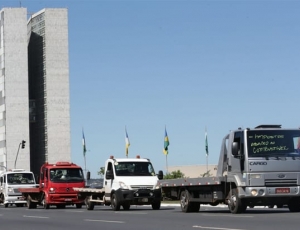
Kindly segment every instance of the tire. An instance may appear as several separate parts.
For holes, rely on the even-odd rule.
[[[120,209],[120,205],[116,195],[114,194],[112,194],[111,201],[111,206],[114,211],[119,211]]]
[[[29,209],[33,209],[33,204],[29,198],[27,198],[27,208]]]
[[[228,207],[231,213],[234,214],[238,214],[244,212],[246,210],[247,206],[244,204],[243,203],[242,199],[238,198],[238,191],[235,187],[235,189],[233,189],[229,192]]]
[[[90,201],[90,197],[87,197],[85,200],[86,209],[89,210],[93,210],[94,208],[94,202],[92,202]]]
[[[156,201],[151,204],[152,205],[152,209],[155,210],[159,210],[161,205],[161,201],[159,200],[160,201]]]
[[[190,203],[190,195],[188,191],[186,190],[185,190],[181,192],[180,197],[180,204],[182,212],[183,212],[187,213],[192,211],[193,207],[192,209],[192,203]]]
[[[288,203],[288,207],[291,213],[292,212],[300,212],[300,203],[298,199],[291,199]]]
[[[128,203],[122,205],[122,206],[124,210],[129,210],[130,208],[130,204],[126,204]]]
[[[82,204],[76,204],[76,208],[78,209],[82,208]]]

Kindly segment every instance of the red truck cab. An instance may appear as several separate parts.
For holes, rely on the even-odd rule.
[[[28,208],[36,208],[37,204],[42,205],[45,209],[49,209],[50,205],[54,205],[58,208],[63,208],[67,205],[76,205],[76,208],[81,208],[85,200],[78,198],[77,193],[73,188],[76,187],[85,187],[85,183],[83,171],[81,167],[75,164],[68,162],[57,162],[56,164],[52,164],[46,163],[41,166],[39,180],[39,184],[37,188],[23,188],[19,190],[23,195],[27,201]]]

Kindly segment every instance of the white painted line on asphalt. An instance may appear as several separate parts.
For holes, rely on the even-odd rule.
[[[29,216],[25,215],[22,217],[31,218],[44,218],[45,219],[50,217],[37,216]]]
[[[126,223],[123,221],[115,221],[103,220],[99,220],[85,219],[84,221],[96,222],[100,222],[113,223]]]
[[[227,217],[240,218],[240,217],[245,218],[252,218],[255,216],[245,215],[234,215],[230,214],[226,215],[210,214],[201,214],[204,216],[223,216]]]
[[[125,212],[116,212],[114,213],[121,214],[127,214],[140,215],[144,215],[149,213],[143,212],[133,212],[127,211]]]
[[[239,229],[225,228],[211,227],[197,226],[193,226],[193,228],[209,229],[220,230],[245,230],[243,229]]]

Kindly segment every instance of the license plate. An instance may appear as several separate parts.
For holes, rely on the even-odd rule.
[[[148,202],[148,198],[142,198],[141,197],[140,202]]]
[[[275,193],[280,193],[278,194],[282,193],[280,194],[285,193],[290,193],[290,188],[276,188],[275,191]]]

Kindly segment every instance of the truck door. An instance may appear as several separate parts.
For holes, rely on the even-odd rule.
[[[114,179],[108,176],[108,174],[110,174],[114,175],[113,168],[114,168],[112,162],[108,162],[106,168],[104,179],[104,183],[103,187],[104,185],[105,195],[105,199],[108,201],[110,201],[110,194],[112,189],[113,181]]]
[[[233,142],[236,142],[238,145],[238,155],[235,156],[231,154],[230,160],[229,163],[229,167],[228,172],[237,173],[243,173],[244,169],[245,156],[244,153],[244,138],[242,130],[237,132],[235,132],[234,135]]]

